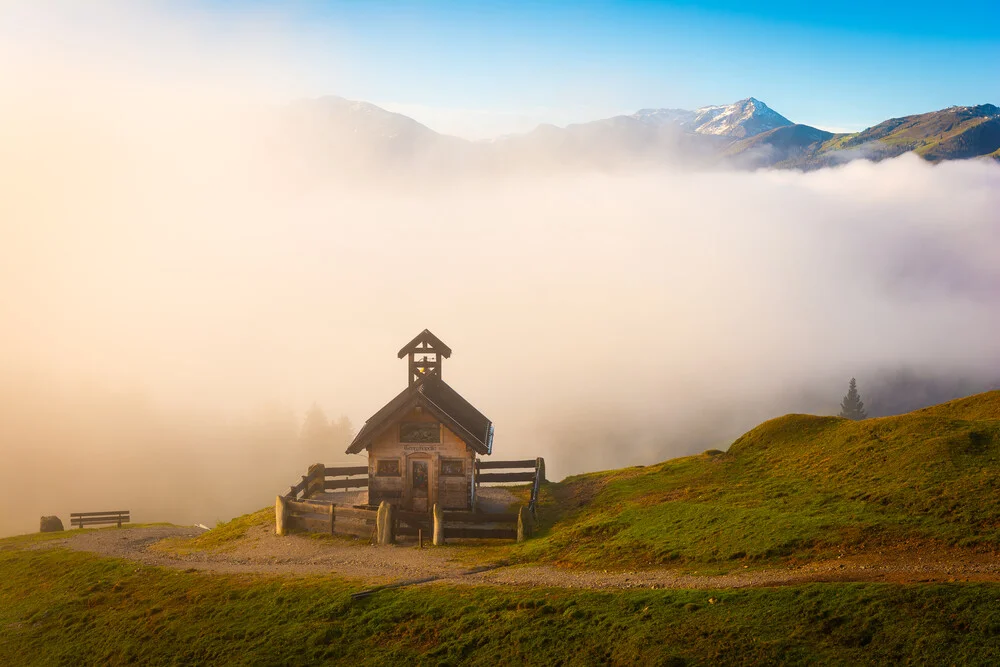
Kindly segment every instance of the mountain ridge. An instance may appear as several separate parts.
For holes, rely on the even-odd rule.
[[[992,104],[958,106],[886,120],[857,133],[834,133],[790,120],[755,97],[749,97],[727,105],[711,105],[692,110],[669,108],[644,108],[635,112],[561,127],[544,123],[529,132],[507,135],[487,141],[474,142],[438,132],[408,116],[383,109],[371,103],[332,96],[296,102],[292,108],[310,120],[327,141],[335,137],[335,144],[371,149],[378,157],[370,162],[430,160],[435,166],[459,165],[464,169],[480,167],[491,169],[512,165],[541,166],[555,163],[604,168],[666,164],[705,166],[727,164],[741,168],[790,168],[807,170],[836,165],[858,159],[883,160],[911,152],[930,162],[976,158],[1000,160],[1000,108]]]

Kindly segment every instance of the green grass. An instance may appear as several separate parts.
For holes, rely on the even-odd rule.
[[[273,529],[275,522],[275,512],[274,507],[270,506],[249,514],[237,517],[227,522],[221,523],[214,528],[203,533],[193,538],[169,538],[162,540],[155,545],[156,549],[177,553],[182,553],[196,551],[224,551],[235,546],[238,541],[242,539],[251,528],[262,525],[270,525]]]
[[[988,155],[995,149],[997,132],[994,107],[992,112],[984,106],[971,109],[945,109],[928,113],[887,120],[862,132],[835,136],[819,146],[813,157],[821,156],[827,153],[864,146],[869,154],[884,158],[892,157],[911,150],[933,163],[942,160]]]
[[[864,664],[989,664],[1000,650],[1000,586],[989,584],[895,585],[883,584],[816,584],[798,587],[713,591],[636,590],[611,592],[430,585],[383,592],[352,603],[353,584],[330,578],[276,578],[216,575],[150,567],[58,549],[38,551],[0,550],[0,664],[308,664],[331,662],[366,664],[643,664],[654,665],[775,663]]]
[[[41,533],[36,533],[14,536],[0,539],[0,551],[12,550],[16,550],[23,547],[65,538],[82,532],[87,533],[92,532],[97,529],[85,529],[81,530]]]
[[[543,488],[540,526],[537,538],[511,549],[513,558],[595,567],[639,567],[666,564],[719,567],[828,555],[847,549],[910,543],[993,550],[1000,548],[1000,392],[992,392],[906,415],[855,422],[833,417],[790,415],[766,422],[739,438],[725,454],[691,456],[651,466],[575,476]]]

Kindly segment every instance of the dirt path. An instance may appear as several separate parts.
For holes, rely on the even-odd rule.
[[[558,569],[546,566],[518,566],[466,576],[464,582],[486,584],[540,585],[571,588],[608,589],[647,588],[710,589],[758,587],[824,582],[883,582],[904,583],[956,581],[1000,581],[1000,565],[971,563],[887,563],[880,565],[868,565],[857,562],[839,561],[821,561],[797,567],[780,567],[719,575],[694,575],[666,569],[641,570],[622,572],[602,572]]]
[[[191,538],[205,531],[194,527],[149,527],[92,531],[37,544],[36,548],[62,547],[111,557],[124,558],[151,565],[226,573],[253,573],[295,575],[331,574],[383,583],[399,580],[432,576],[445,577],[454,576],[470,568],[450,561],[447,551],[433,548],[385,547],[379,548],[348,539],[317,539],[301,535],[277,537],[269,525],[250,528],[246,536],[222,551],[200,551],[186,552],[183,548],[172,550],[169,543],[157,544],[166,538]]]
[[[602,572],[533,565],[507,566],[471,574],[469,566],[456,560],[461,550],[411,546],[377,547],[344,540],[321,540],[299,535],[276,537],[268,526],[257,526],[225,552],[174,553],[159,543],[166,538],[194,537],[204,531],[193,527],[152,527],[123,529],[108,529],[69,535],[62,539],[39,543],[30,548],[64,547],[111,557],[125,558],[150,565],[224,573],[254,573],[278,575],[306,575],[329,574],[377,584],[431,578],[448,583],[602,589],[655,588],[715,589],[769,586],[826,581],[858,581],[903,583],[937,581],[1000,581],[1000,559],[991,554],[964,554],[960,557],[945,551],[932,553],[901,550],[857,555],[794,566],[707,576],[686,574],[670,569]]]

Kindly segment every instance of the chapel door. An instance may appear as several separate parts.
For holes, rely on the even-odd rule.
[[[409,475],[411,503],[411,510],[417,512],[426,512],[428,509],[429,483],[428,477],[429,467],[427,460],[410,460]]]

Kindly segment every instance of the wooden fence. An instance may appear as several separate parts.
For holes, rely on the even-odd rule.
[[[506,539],[516,539],[518,535],[518,513],[445,512],[443,514],[443,530],[445,539],[458,538],[472,538],[487,539],[491,538]]]
[[[507,461],[477,461],[474,471],[475,486],[527,483],[532,484],[529,504],[518,512],[492,513],[473,511],[443,511],[436,505],[433,512],[415,512],[383,507],[383,519],[379,519],[379,510],[366,506],[351,506],[338,504],[323,496],[326,492],[368,488],[368,466],[336,467],[314,464],[286,494],[276,498],[276,528],[279,536],[291,531],[352,535],[369,540],[377,536],[380,543],[394,543],[396,535],[413,536],[420,534],[439,545],[448,539],[524,539],[532,533],[540,485],[544,478],[544,460],[539,458],[531,460]]]
[[[276,503],[276,526],[278,534],[285,534],[290,531],[302,531],[315,533],[352,535],[367,539],[371,538],[376,528],[376,510],[339,505],[323,500],[295,500],[284,497],[278,497]]]
[[[474,483],[477,487],[510,484],[531,483],[532,487],[528,507],[532,514],[536,514],[538,497],[541,483],[545,481],[545,466],[544,459],[540,457],[535,459],[504,461],[484,461],[477,459],[474,472]],[[314,464],[296,485],[291,486],[284,497],[294,500],[311,498],[324,492],[367,488],[369,481],[369,470],[367,466],[328,467],[322,464]]]
[[[324,500],[295,500],[279,495],[276,500],[276,531],[281,536],[293,531],[327,534],[351,535],[364,539],[373,539],[377,533],[388,535],[387,543],[393,543],[397,535],[416,537],[420,533],[429,541],[433,539],[438,544],[450,539],[524,539],[531,535],[531,521],[526,525],[525,515],[521,513],[496,513],[441,511],[430,513],[393,510],[390,515],[393,528],[387,533],[378,532],[378,510],[340,505]]]
[[[338,491],[342,490],[367,488],[369,483],[369,470],[367,466],[336,467],[324,467],[324,491]]]
[[[420,532],[426,539],[431,540],[433,535],[436,544],[451,539],[514,539],[521,540],[530,536],[534,522],[518,512],[510,513],[492,513],[456,511],[418,512],[395,510],[393,514],[395,522],[393,534],[404,536],[417,536]]]
[[[532,516],[536,515],[538,498],[541,483],[545,481],[545,468],[544,459],[540,457],[535,459],[507,461],[484,461],[477,459],[474,474],[474,484],[478,487],[482,485],[494,485],[514,483],[532,483],[532,488],[528,508]],[[499,470],[508,471],[508,472],[483,472]],[[512,470],[519,470],[522,472],[509,472]]]
[[[327,491],[336,491],[367,488],[369,480],[368,475],[368,466],[328,467],[323,464],[315,464],[309,467],[307,474],[302,476],[300,482],[290,487],[284,498],[291,499],[307,499]]]

